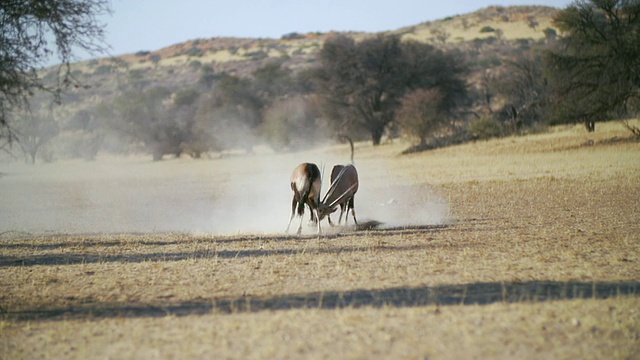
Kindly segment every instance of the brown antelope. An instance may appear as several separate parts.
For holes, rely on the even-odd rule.
[[[338,206],[341,210],[338,224],[341,223],[342,216],[346,208],[345,223],[347,223],[349,209],[357,226],[358,224],[356,218],[354,207],[354,196],[358,190],[359,185],[357,169],[352,164],[344,166],[342,165],[335,165],[332,170],[331,177],[331,184],[319,206],[319,220],[322,220],[326,215],[331,226],[334,226],[330,218],[330,214],[336,211]]]
[[[320,171],[316,165],[312,163],[302,163],[294,169],[290,179],[292,189],[294,193],[292,201],[292,210],[290,219],[286,231],[288,232],[291,223],[295,215],[297,206],[297,212],[300,217],[300,224],[297,232],[298,236],[301,233],[305,204],[309,206],[312,221],[316,222],[318,234],[321,233],[320,223],[318,213],[318,209],[320,205],[321,183],[321,175]]]

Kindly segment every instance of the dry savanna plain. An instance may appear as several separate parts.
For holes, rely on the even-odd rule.
[[[308,358],[505,359],[640,359],[640,144],[618,123],[606,123],[589,135],[582,126],[553,128],[543,133],[478,142],[409,155],[399,155],[408,145],[398,140],[374,148],[368,143],[356,143],[355,162],[360,174],[360,188],[354,201],[360,226],[331,227],[324,221],[322,237],[303,219],[303,235],[285,234],[291,203],[290,172],[299,162],[315,162],[329,174],[331,165],[350,161],[345,145],[333,145],[306,152],[275,154],[259,150],[252,154],[227,154],[202,160],[172,159],[154,163],[146,158],[101,158],[93,162],[71,161],[37,165],[0,164],[0,358],[5,359],[207,359],[211,358],[264,359]]]

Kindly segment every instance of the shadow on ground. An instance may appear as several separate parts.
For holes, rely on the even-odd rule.
[[[4,310],[0,312],[0,318],[13,321],[87,319],[125,317],[147,317],[201,315],[213,313],[225,314],[296,309],[330,309],[372,307],[395,307],[399,308],[435,305],[441,306],[504,303],[532,303],[556,300],[577,299],[602,299],[621,296],[640,296],[640,282],[576,282],[530,281],[518,283],[480,283],[457,285],[447,285],[406,288],[375,289],[369,290],[362,289],[342,292],[314,292],[299,294],[258,297],[245,296],[233,298],[219,298],[201,299],[179,302],[164,302],[160,301],[156,304],[126,303],[106,303],[94,302],[90,299],[72,299],[74,303],[64,307],[43,305],[36,309],[27,309],[19,311]]]
[[[326,247],[321,244],[337,240],[343,237],[363,237],[388,236],[413,233],[432,234],[447,229],[447,225],[434,225],[432,226],[400,227],[382,230],[356,231],[324,235],[320,238],[313,236],[273,235],[260,237],[252,236],[228,238],[202,238],[186,235],[182,238],[176,239],[172,237],[165,239],[156,238],[139,240],[135,237],[130,241],[97,239],[93,236],[60,237],[61,241],[52,243],[24,242],[0,243],[0,252],[4,249],[23,251],[22,255],[7,255],[0,253],[0,267],[49,266],[120,262],[124,263],[181,261],[186,260],[215,258],[224,259],[232,259],[286,255],[313,251],[317,253],[337,253],[371,251],[371,247],[364,246],[348,247]],[[204,247],[195,251],[158,251],[146,253],[140,249],[147,247],[157,247],[161,250],[163,246],[196,243]],[[376,251],[406,251],[434,247],[430,242],[426,241],[422,244],[405,246],[392,244],[374,246]],[[129,244],[141,250],[132,253],[111,253],[116,251],[96,253],[95,249],[123,246]],[[219,249],[218,244],[251,242],[257,248],[231,249]],[[280,242],[287,245],[274,249],[262,249],[259,242]],[[320,245],[314,243],[313,250],[299,244],[306,244],[317,239],[321,241]]]

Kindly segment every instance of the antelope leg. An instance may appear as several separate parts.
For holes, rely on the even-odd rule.
[[[301,233],[302,226],[303,220],[303,215],[302,217],[301,215],[300,220],[299,226],[297,231],[297,235],[300,235]]]
[[[358,224],[358,223],[356,219],[355,211],[352,207],[351,211],[356,227]]]
[[[352,197],[348,203],[350,208],[351,208],[351,212],[356,226],[358,225],[356,218],[354,206],[354,198]],[[348,214],[345,216],[348,217]]]
[[[292,220],[293,219],[295,214],[296,202],[295,197],[292,201],[292,210],[289,222],[285,231],[285,233],[288,233]]]
[[[317,225],[317,232],[318,236],[321,235],[322,231],[321,233],[321,226],[320,224],[318,211],[319,210],[315,209],[316,215],[317,220],[318,218]]]

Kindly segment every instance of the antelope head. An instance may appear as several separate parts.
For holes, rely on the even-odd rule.
[[[354,221],[357,226],[357,221],[355,215],[355,211],[353,207],[354,200],[354,196],[358,189],[359,184],[357,170],[353,165],[336,165],[332,172],[332,182],[327,192],[319,205],[318,210],[319,218],[321,221],[324,217],[328,217],[329,223],[333,226],[330,216],[339,206],[341,209],[339,224],[345,210],[351,210]]]

